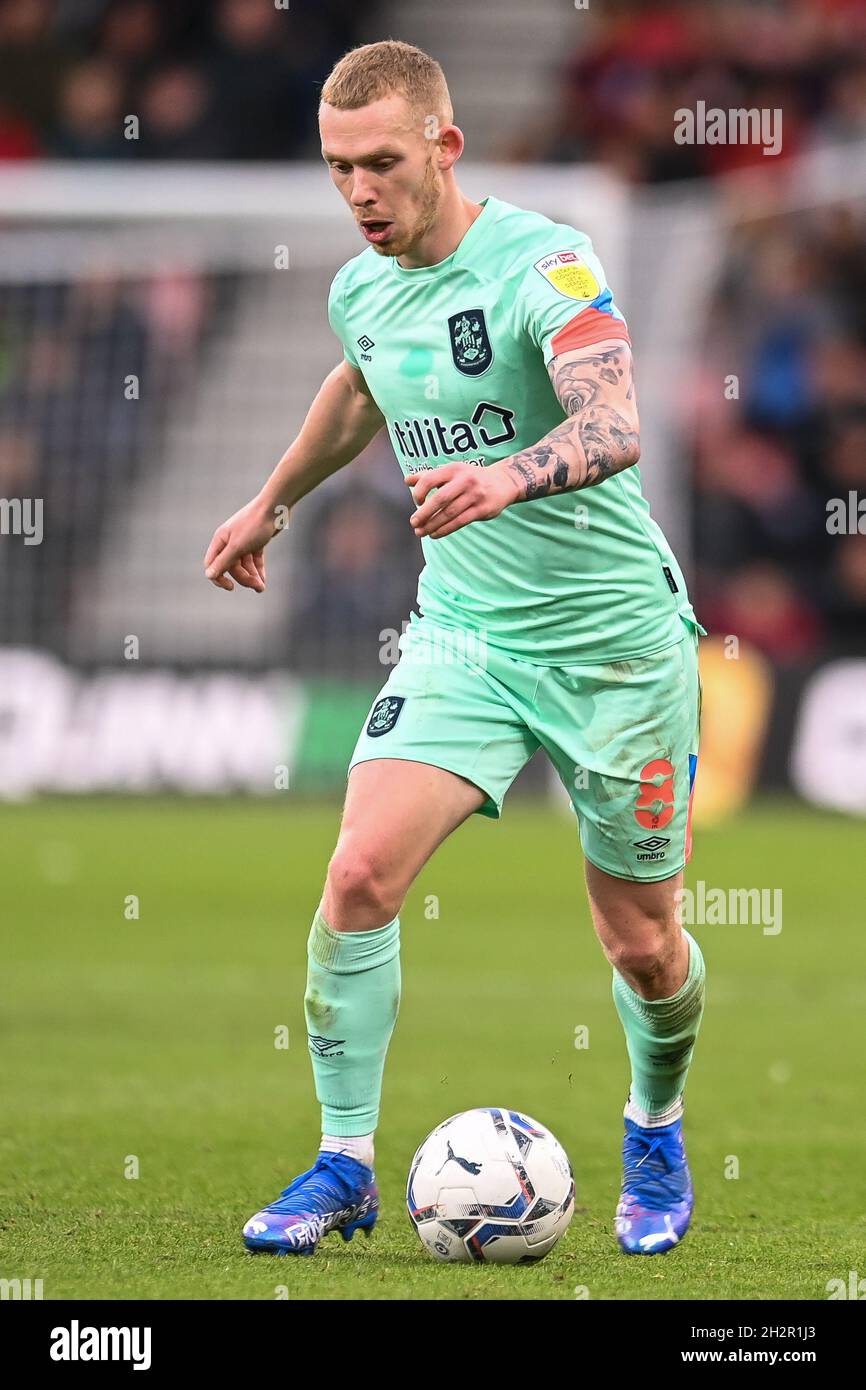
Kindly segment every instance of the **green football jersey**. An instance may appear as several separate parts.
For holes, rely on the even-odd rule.
[[[566,418],[546,371],[556,353],[628,335],[588,237],[570,227],[488,196],[453,255],[434,265],[410,270],[368,248],[344,265],[332,281],[328,315],[349,362],[360,370],[384,418],[403,475],[458,461],[484,467],[535,444]],[[679,567],[643,496],[638,468],[633,466],[595,486],[512,505],[493,520],[473,523],[442,539],[422,539],[424,567],[419,580],[418,603],[422,614],[444,627],[471,629],[517,658],[548,666],[621,660],[654,652],[683,638],[681,615],[695,622]]]

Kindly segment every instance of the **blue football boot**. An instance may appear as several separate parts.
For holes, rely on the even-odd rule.
[[[623,1145],[623,1182],[620,1200],[616,1212],[615,1229],[619,1245],[625,1253],[651,1255],[666,1252],[681,1241],[689,1226],[694,1203],[692,1184],[684,1147],[681,1118],[663,1127],[645,1129],[626,1117]]]
[[[344,1240],[348,1242],[359,1228],[368,1236],[378,1217],[379,1198],[373,1170],[344,1153],[320,1152],[313,1167],[295,1179],[274,1202],[255,1214],[243,1228],[244,1242],[249,1251],[306,1255],[314,1254],[320,1239],[333,1230],[339,1230]]]

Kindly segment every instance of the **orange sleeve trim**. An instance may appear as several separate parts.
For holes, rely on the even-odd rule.
[[[554,335],[550,344],[553,356],[588,346],[607,339],[621,340],[630,346],[631,342],[625,322],[593,307],[588,307],[579,313]]]

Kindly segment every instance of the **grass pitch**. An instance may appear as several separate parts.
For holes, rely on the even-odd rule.
[[[699,835],[688,881],[719,887],[783,889],[783,925],[778,935],[747,924],[695,927],[708,964],[708,1004],[688,1088],[686,1135],[698,1198],[695,1220],[683,1247],[655,1259],[620,1256],[612,1236],[627,1069],[624,1040],[610,997],[610,973],[590,928],[574,824],[550,808],[514,802],[499,825],[475,817],[439,852],[414,888],[402,916],[404,995],[386,1074],[376,1165],[384,1210],[371,1240],[327,1237],[313,1259],[249,1257],[238,1238],[244,1220],[312,1161],[319,1131],[302,1011],[306,938],[339,820],[336,806],[260,803],[50,801],[0,810],[0,861],[6,901],[0,1072],[6,1112],[0,1169],[0,1277],[43,1279],[45,1298],[575,1299],[826,1298],[826,1281],[863,1269],[866,1223],[859,1180],[863,1149],[863,1016],[862,825],[782,803],[762,805],[723,828]],[[438,1265],[425,1254],[404,1213],[405,1174],[414,1148],[437,1122],[460,1109],[490,1104],[521,1108],[551,1127],[570,1154],[577,1182],[577,1210],[567,1235],[541,1265],[517,1268]],[[589,1048],[575,1050],[577,1026],[589,1028]],[[288,1028],[289,1048],[274,1046],[279,1028]]]

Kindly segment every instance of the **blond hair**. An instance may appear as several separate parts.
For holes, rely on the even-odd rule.
[[[320,101],[341,110],[355,110],[396,92],[403,93],[414,113],[424,117],[434,115],[442,124],[449,124],[454,118],[446,79],[440,64],[421,49],[397,40],[386,40],[357,47],[347,52],[336,64],[323,85]]]

